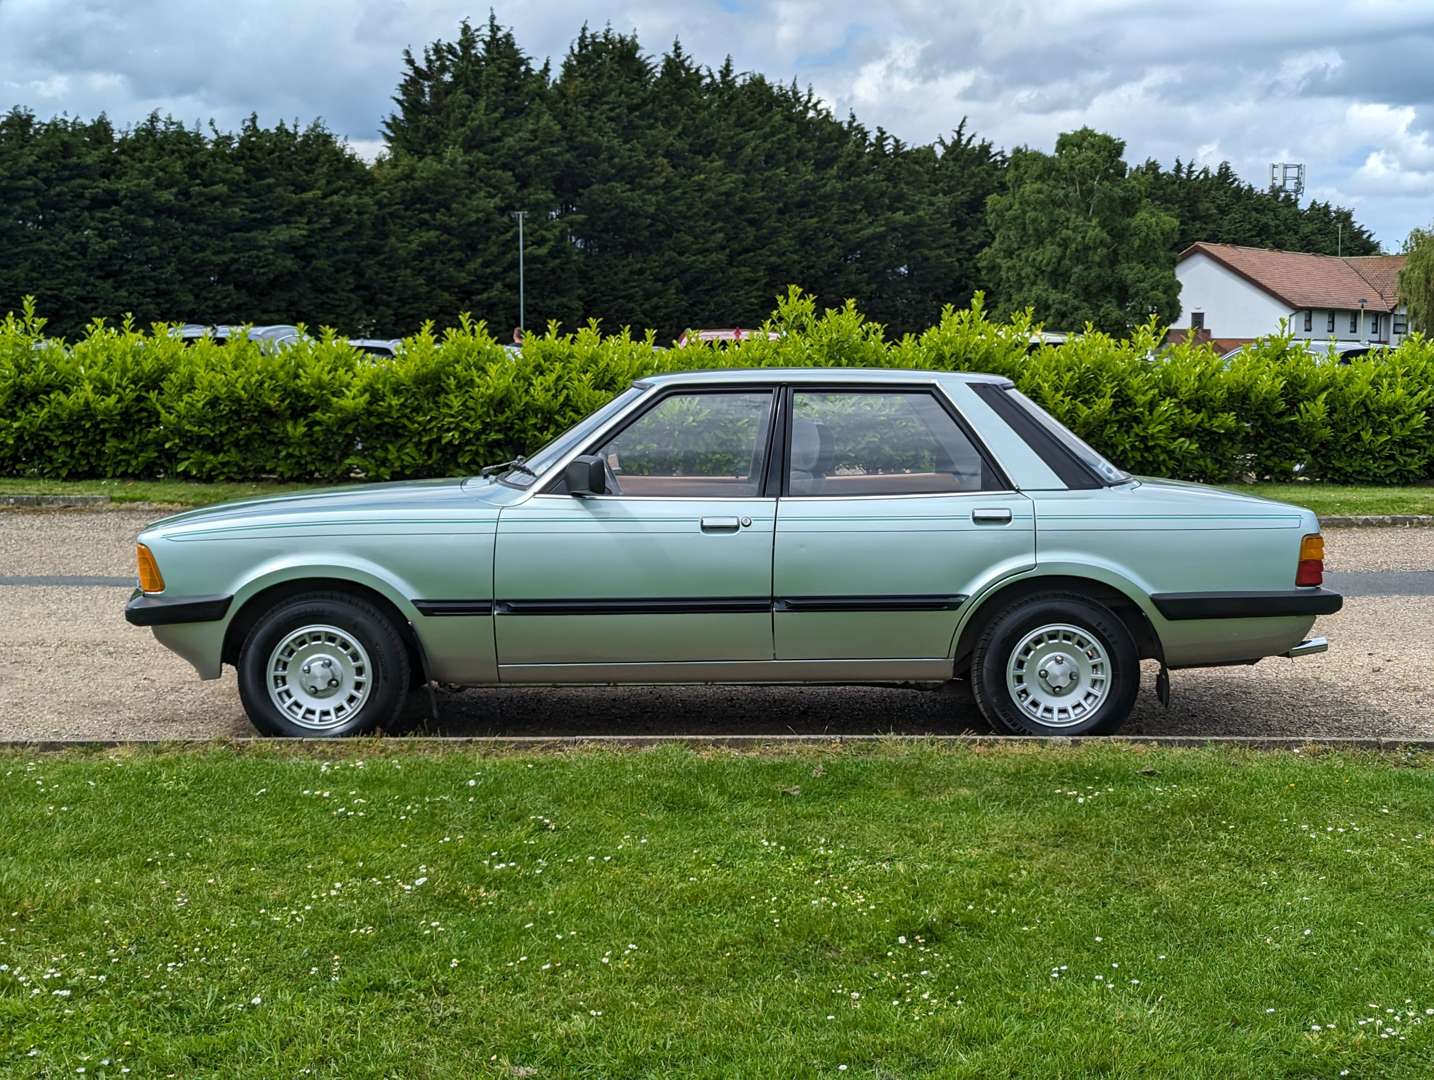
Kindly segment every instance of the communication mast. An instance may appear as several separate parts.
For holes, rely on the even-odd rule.
[[[1303,194],[1305,187],[1305,165],[1301,163],[1291,163],[1281,162],[1272,164],[1270,184],[1272,190],[1292,194],[1297,201]]]

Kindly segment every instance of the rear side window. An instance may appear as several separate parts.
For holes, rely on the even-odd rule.
[[[1041,458],[1069,489],[1095,488],[1121,483],[1131,478],[1130,474],[1120,469],[1074,434],[1038,405],[1012,387],[991,383],[972,386],[973,391],[1001,417]]]
[[[1005,487],[959,424],[929,391],[813,390],[795,389],[793,401],[787,492],[791,496],[855,496],[977,492]]]
[[[1130,479],[1130,474],[1116,466],[1060,423],[1042,408],[1015,389],[1010,392],[1061,444],[1087,467],[1093,470],[1102,481],[1108,484],[1120,483]]]

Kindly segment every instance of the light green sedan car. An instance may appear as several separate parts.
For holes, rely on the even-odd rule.
[[[1185,483],[1132,477],[1106,460],[998,376],[886,370],[769,369],[687,373],[644,378],[538,452],[478,477],[352,487],[232,503],[166,518],[139,535],[140,584],[125,612],[210,680],[234,664],[244,708],[260,733],[291,736],[343,736],[391,726],[410,692],[432,682],[468,685],[670,683],[967,683],[985,718],[1001,732],[1067,735],[1114,732],[1130,714],[1146,658],[1158,662],[1157,693],[1168,697],[1168,670],[1323,652],[1326,640],[1306,637],[1317,615],[1338,611],[1342,598],[1322,588],[1322,539],[1310,510]]]

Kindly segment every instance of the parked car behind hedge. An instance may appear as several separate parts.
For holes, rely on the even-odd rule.
[[[268,353],[294,345],[308,337],[296,326],[283,324],[275,325],[220,325],[210,326],[190,323],[174,328],[170,334],[189,345],[207,338],[220,345],[226,344],[230,339],[242,336],[263,346]]]

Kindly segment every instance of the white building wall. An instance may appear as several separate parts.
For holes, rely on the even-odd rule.
[[[1372,321],[1368,310],[1357,319],[1358,329],[1350,330],[1350,310],[1336,310],[1334,332],[1328,330],[1329,309],[1312,309],[1311,330],[1304,330],[1304,310],[1292,309],[1202,252],[1197,252],[1176,265],[1182,311],[1178,328],[1190,328],[1192,313],[1203,312],[1205,329],[1215,338],[1252,338],[1278,332],[1281,319],[1288,320],[1293,337],[1304,340],[1378,343],[1399,344],[1406,335],[1393,333],[1394,315],[1382,313],[1378,338],[1372,334]],[[1405,308],[1401,306],[1396,316],[1404,318]]]
[[[1180,299],[1182,310],[1179,327],[1190,327],[1192,312],[1203,312],[1205,329],[1215,338],[1252,338],[1276,332],[1281,319],[1289,319],[1292,309],[1201,252],[1197,252],[1177,264],[1176,275],[1181,287]]]

